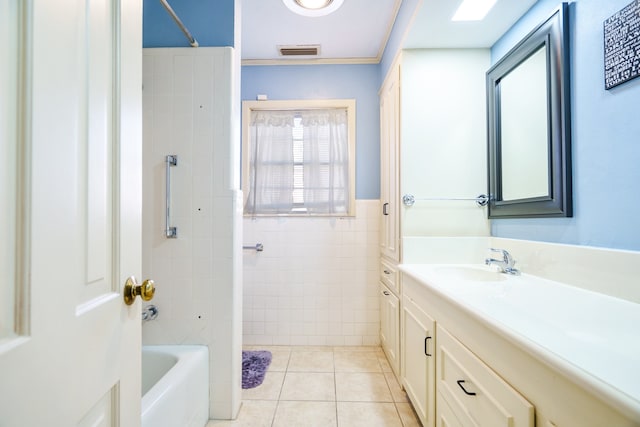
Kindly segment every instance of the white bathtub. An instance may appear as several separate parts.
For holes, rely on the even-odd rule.
[[[142,427],[204,427],[209,420],[209,365],[208,350],[207,346],[185,345],[164,345],[160,346],[142,346]]]

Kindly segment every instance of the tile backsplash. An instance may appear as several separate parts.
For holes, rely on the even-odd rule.
[[[379,239],[379,200],[356,200],[356,217],[337,218],[333,217],[272,217],[244,218],[244,245],[253,246],[258,242],[264,245],[264,251],[245,250],[243,254],[243,342],[248,345],[379,345],[379,312],[378,287]]]

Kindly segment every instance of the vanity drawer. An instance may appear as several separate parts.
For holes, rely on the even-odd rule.
[[[437,325],[437,365],[436,374],[438,391],[447,402],[462,424],[485,427],[534,427],[534,406],[501,378],[488,366],[478,358],[451,335],[443,327]]]
[[[447,401],[443,398],[442,393],[438,393],[436,400],[437,414],[436,427],[464,427],[464,425],[458,418],[454,413],[452,409],[449,405]]]
[[[380,271],[380,280],[392,291],[396,294],[399,294],[399,273],[396,265],[385,260],[381,258]]]

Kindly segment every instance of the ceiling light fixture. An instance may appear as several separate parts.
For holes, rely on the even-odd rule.
[[[488,13],[495,4],[497,0],[464,0],[457,10],[452,18],[452,21],[478,21],[483,20]]]
[[[332,3],[333,0],[295,0],[297,4],[298,4],[302,7],[308,9],[312,9],[314,10],[321,9],[328,6]]]
[[[325,16],[335,11],[343,4],[344,0],[282,0],[286,7],[295,13],[303,16],[314,17]]]

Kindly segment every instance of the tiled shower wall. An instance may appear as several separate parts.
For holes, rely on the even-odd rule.
[[[243,257],[244,294],[243,299],[243,343],[253,345],[379,345],[379,307],[378,284],[379,244],[379,200],[356,200],[356,218],[293,218],[289,217],[267,218],[244,218],[244,245],[251,246],[262,242],[264,251],[245,250]]]
[[[231,48],[166,48],[144,49],[143,76],[144,87],[143,94],[144,127],[143,136],[143,275],[156,281],[156,293],[152,303],[158,307],[159,315],[156,320],[142,323],[142,344],[200,344],[209,346],[210,372],[210,414],[212,418],[234,418],[240,405],[241,345],[241,270],[240,266],[241,214],[236,207],[241,205],[241,193],[234,189],[234,171],[231,165],[240,164],[234,149],[234,98],[234,54]],[[167,154],[178,155],[177,166],[171,168],[171,225],[177,227],[177,239],[165,238],[165,158]]]

